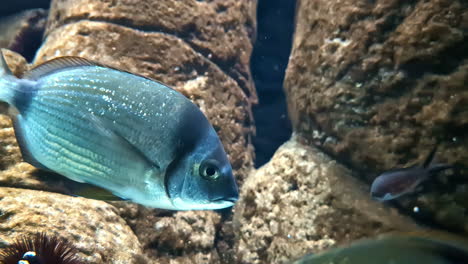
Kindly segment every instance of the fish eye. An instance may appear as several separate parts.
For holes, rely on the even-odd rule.
[[[207,180],[215,180],[219,178],[220,174],[219,166],[219,162],[215,160],[211,159],[202,162],[199,168],[199,175],[203,178]]]

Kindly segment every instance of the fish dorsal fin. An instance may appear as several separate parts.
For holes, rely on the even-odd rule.
[[[423,168],[429,168],[430,165],[434,159],[434,157],[438,147],[438,144],[436,144],[427,157],[423,164]]]
[[[33,68],[29,71],[24,74],[23,78],[31,80],[37,80],[42,77],[51,73],[69,68],[79,67],[84,66],[94,66],[107,67],[102,65],[80,57],[68,56],[63,57],[59,57],[43,63]]]
[[[22,78],[35,81],[39,79],[44,76],[48,75],[54,72],[61,71],[66,69],[71,68],[86,66],[94,66],[112,69],[117,71],[124,72],[144,78],[150,80],[168,88],[174,90],[173,88],[159,81],[143,75],[125,70],[121,69],[101,63],[95,62],[81,57],[71,56],[66,56],[62,57],[59,57],[45,62],[33,68],[24,74]]]

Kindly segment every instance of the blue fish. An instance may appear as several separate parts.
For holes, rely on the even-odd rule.
[[[447,169],[452,168],[452,166],[444,164],[433,164],[433,160],[437,149],[437,145],[429,154],[422,166],[413,166],[406,168],[394,169],[383,173],[374,180],[371,187],[371,197],[380,201],[386,201],[394,199],[406,194],[414,192],[417,186],[422,182],[429,178],[430,176]]]
[[[180,93],[156,81],[120,70],[111,68],[76,57],[64,57],[52,60],[36,67],[20,78],[13,76],[0,53],[0,100],[9,104],[15,132],[24,160],[37,167],[55,172],[77,182],[90,184],[109,191],[114,195],[150,207],[177,210],[204,210],[219,209],[232,206],[238,198],[238,190],[227,155],[214,129],[200,109]]]

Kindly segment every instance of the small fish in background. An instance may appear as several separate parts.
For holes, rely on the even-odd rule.
[[[38,233],[31,236],[24,236],[16,240],[15,242],[4,248],[0,249],[0,263],[5,264],[84,264],[77,256],[77,250],[72,244],[61,238],[49,236],[45,233]]]
[[[374,180],[371,187],[371,197],[380,201],[386,201],[394,199],[406,194],[414,192],[416,188],[419,184],[433,175],[444,170],[452,168],[452,165],[440,164],[434,164],[433,162],[437,147],[437,145],[435,146],[426,159],[422,166],[414,166],[406,168],[394,169],[383,173]]]
[[[215,130],[200,109],[182,94],[154,80],[94,63],[78,57],[64,57],[55,59],[38,66],[20,78],[14,77],[0,53],[0,101],[8,103],[10,116],[13,120],[15,134],[25,161],[39,168],[52,171],[91,188],[84,188],[73,194],[90,198],[109,197],[109,194],[150,207],[175,210],[214,210],[232,206],[238,198],[238,190],[228,158]]]

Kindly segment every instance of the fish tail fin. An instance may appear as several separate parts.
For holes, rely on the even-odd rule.
[[[3,51],[4,50],[0,49],[0,101],[5,102],[11,105],[15,94],[15,90],[17,90],[19,78],[18,80],[12,73],[5,60]]]
[[[446,164],[434,164],[429,167],[429,171],[431,175],[436,174],[440,172],[445,170],[454,168],[454,166]]]

